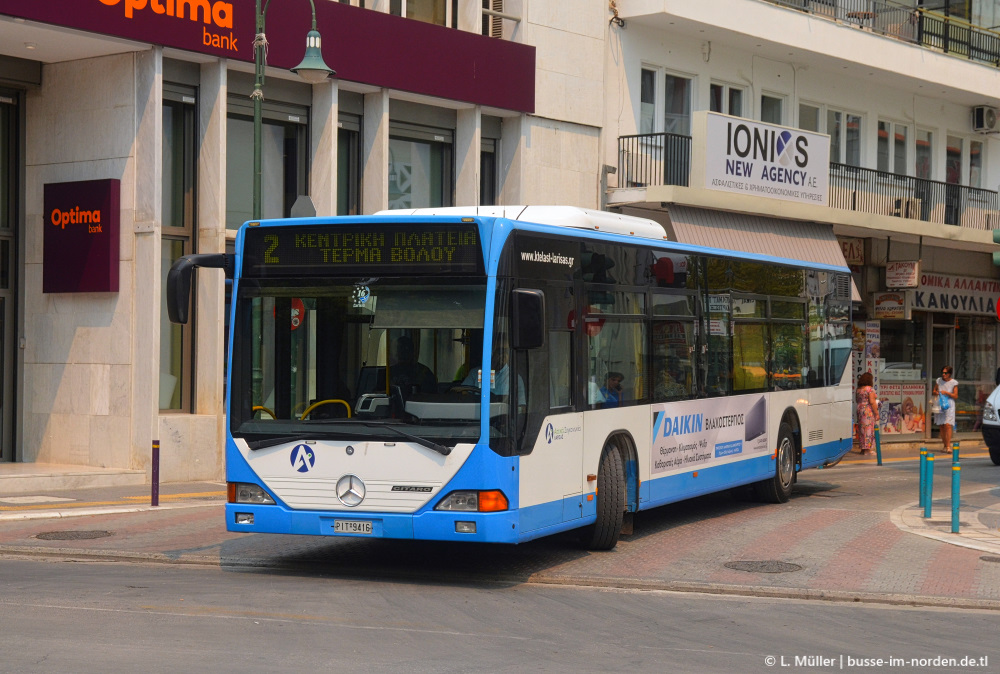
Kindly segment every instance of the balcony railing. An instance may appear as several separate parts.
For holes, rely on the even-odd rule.
[[[964,58],[1000,67],[1000,33],[951,16],[886,0],[763,0],[770,3],[803,11],[817,16],[885,35]]]
[[[655,133],[619,137],[619,163],[618,168],[619,184],[624,187],[640,187],[654,185],[671,185],[688,186],[691,161],[691,136],[668,133]]]
[[[995,191],[951,184],[838,163],[830,163],[828,207],[984,230],[1000,228],[1000,195]],[[623,136],[619,137],[618,184],[623,188],[662,185],[688,186],[691,162],[691,136],[658,133]]]
[[[991,229],[997,225],[1000,205],[997,192],[841,164],[830,163],[829,206],[849,210],[907,218],[974,229]]]

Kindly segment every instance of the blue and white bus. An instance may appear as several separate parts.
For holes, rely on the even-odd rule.
[[[233,280],[227,403],[227,527],[230,531],[515,543],[577,528],[591,549],[611,549],[638,511],[742,485],[751,485],[762,500],[786,502],[798,470],[835,463],[851,448],[850,279],[848,268],[672,243],[656,221],[576,208],[530,206],[387,212],[369,216],[277,220],[246,223],[237,235],[235,256],[197,255],[179,259],[168,276],[168,311],[173,321],[186,321],[193,268],[222,267]]]

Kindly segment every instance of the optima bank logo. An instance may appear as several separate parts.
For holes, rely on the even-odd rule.
[[[155,14],[181,19],[187,18],[192,21],[201,21],[207,26],[203,28],[202,41],[205,46],[210,46],[238,52],[237,39],[232,33],[234,11],[232,2],[201,0],[97,0],[102,4],[108,6],[124,5],[124,14],[127,19],[133,19],[136,11],[143,11],[147,8]],[[209,27],[230,30],[229,35],[219,35],[209,31]]]

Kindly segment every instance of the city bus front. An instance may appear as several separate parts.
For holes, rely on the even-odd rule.
[[[508,395],[496,387],[497,367],[491,356],[486,369],[482,367],[484,349],[491,354],[492,310],[481,242],[488,236],[478,220],[353,218],[330,221],[299,220],[247,225],[239,236],[229,376],[226,527],[232,531],[452,540],[511,541],[516,534],[515,460],[488,448],[502,445],[508,417]]]

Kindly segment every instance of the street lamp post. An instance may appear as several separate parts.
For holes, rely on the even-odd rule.
[[[265,31],[265,16],[271,0],[266,0],[262,6],[262,0],[256,0],[256,31],[253,43],[255,58],[255,80],[254,89],[251,95],[254,107],[253,147],[254,153],[253,194],[253,219],[258,221],[261,217],[262,146],[262,114],[263,88],[265,77],[267,42]],[[314,0],[310,0],[312,11],[312,27],[306,36],[306,48],[303,62],[290,70],[310,84],[318,84],[337,74],[326,65],[322,57],[321,36],[317,29],[315,6]]]

